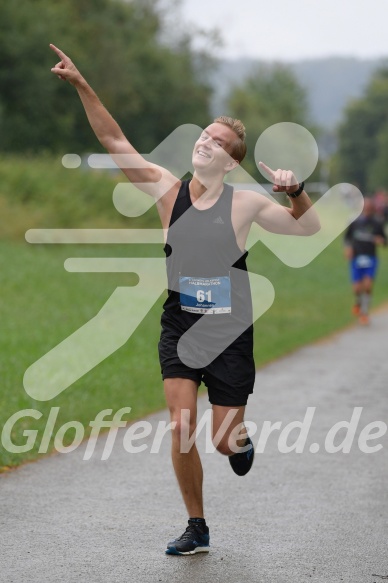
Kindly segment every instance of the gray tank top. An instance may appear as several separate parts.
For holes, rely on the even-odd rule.
[[[192,203],[189,189],[190,179],[182,182],[172,213],[165,247],[168,283],[168,297],[164,304],[162,319],[163,326],[169,326],[182,335],[192,327],[190,343],[209,351],[214,350],[220,352],[221,346],[227,345],[230,352],[251,351],[253,346],[252,325],[252,303],[246,263],[247,251],[242,252],[238,246],[231,218],[233,194],[233,187],[225,183],[223,192],[213,206],[205,210],[198,210]]]

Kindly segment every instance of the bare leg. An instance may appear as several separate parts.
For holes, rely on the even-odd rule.
[[[373,286],[373,279],[368,276],[364,277],[361,283],[362,287],[361,300],[360,323],[363,324],[369,324],[369,311],[370,305]]]
[[[203,477],[202,464],[195,444],[185,453],[181,453],[181,436],[184,431],[191,437],[195,431],[197,411],[197,383],[190,379],[176,378],[164,379],[164,388],[172,422],[176,422],[176,426],[172,431],[172,460],[176,476],[189,517],[204,518],[202,487]],[[188,412],[182,416],[183,410]]]
[[[245,426],[243,424],[245,410],[245,406],[235,407],[230,407],[217,405],[213,405],[213,438],[214,444],[218,451],[223,454],[229,456],[237,452],[231,448],[230,445],[241,447],[244,446],[247,433]]]
[[[355,282],[352,287],[353,287],[353,291],[355,300],[353,308],[353,311],[354,315],[358,315],[360,313],[361,307],[362,286],[362,284],[359,280],[359,282]]]
[[[365,277],[362,281],[362,285],[361,306],[361,310],[363,314],[367,315],[369,311],[370,301],[372,292],[373,284],[373,280],[369,277]]]
[[[359,297],[363,290],[362,282],[361,281],[357,281],[352,285],[353,289],[353,292],[357,299]]]

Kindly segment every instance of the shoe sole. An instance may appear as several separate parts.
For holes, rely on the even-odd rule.
[[[193,555],[197,553],[200,553],[209,552],[210,548],[211,547],[196,547],[194,550],[185,552],[179,551],[174,547],[170,547],[172,548],[168,548],[165,552],[166,554],[177,555]]]

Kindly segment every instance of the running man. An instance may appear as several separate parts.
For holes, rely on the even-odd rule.
[[[373,201],[369,198],[365,198],[362,214],[350,225],[345,233],[345,257],[349,260],[351,278],[354,297],[354,304],[352,308],[352,313],[359,318],[360,325],[369,325],[369,310],[370,306],[374,280],[377,272],[378,262],[376,247],[387,243],[387,238],[384,232],[383,223],[374,216],[375,209]]]
[[[241,121],[226,117],[219,117],[204,130],[195,142],[192,157],[194,172],[191,180],[182,181],[164,168],[146,161],[132,146],[92,89],[69,58],[54,45],[50,45],[60,59],[52,72],[76,88],[91,126],[100,142],[120,167],[129,180],[141,190],[155,199],[162,226],[167,235],[165,248],[168,280],[168,294],[163,309],[159,354],[165,394],[172,421],[172,462],[189,518],[185,533],[167,545],[167,554],[189,555],[209,551],[209,530],[204,517],[202,490],[203,473],[200,458],[195,444],[188,449],[182,448],[182,436],[194,436],[197,413],[197,390],[202,381],[207,385],[212,411],[212,430],[215,448],[228,458],[233,471],[241,477],[251,469],[255,450],[243,422],[248,396],[253,390],[255,375],[253,351],[252,305],[246,262],[245,243],[252,223],[256,222],[269,231],[282,234],[311,235],[320,229],[319,221],[310,199],[291,171],[279,169],[275,171],[260,163],[273,183],[274,192],[285,192],[290,197],[291,207],[286,208],[253,191],[246,190],[236,191],[224,182],[224,176],[242,161],[246,153],[245,129]],[[131,155],[131,164],[124,164],[118,155]]]

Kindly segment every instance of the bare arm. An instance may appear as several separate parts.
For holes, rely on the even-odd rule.
[[[271,232],[290,235],[311,235],[317,233],[320,229],[320,222],[311,200],[304,190],[300,195],[295,198],[290,198],[291,204],[291,208],[287,208],[264,198],[255,220],[262,227]],[[260,161],[260,166],[270,178],[274,184],[273,188],[274,192],[286,192],[286,194],[292,194],[298,190],[299,185],[292,171],[279,169],[274,171]]]
[[[138,188],[157,199],[171,189],[178,181],[168,170],[145,160],[130,143],[124,135],[119,126],[101,102],[96,94],[67,55],[55,46],[50,44],[51,49],[56,53],[61,60],[50,70],[61,79],[70,82],[76,89],[83,105],[90,124],[96,136],[104,148],[111,154],[113,159],[131,182],[135,183]]]

